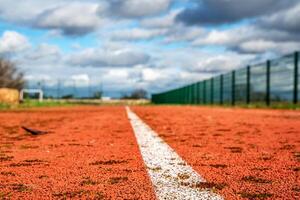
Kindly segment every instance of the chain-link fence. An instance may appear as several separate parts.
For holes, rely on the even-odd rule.
[[[86,98],[93,99],[93,98],[98,99],[103,95],[103,87],[101,83],[97,84],[91,84],[90,82],[86,81],[78,81],[70,79],[61,79],[57,80],[53,79],[49,80],[50,79],[38,79],[32,80],[26,80],[26,84],[25,88],[28,89],[39,89],[43,91],[44,97],[44,98],[49,99],[65,99],[82,98],[82,99]]]
[[[164,104],[233,104],[267,103],[265,104],[269,105],[272,103],[292,103],[297,104],[300,96],[300,76],[298,68],[299,64],[299,52],[295,52],[294,54],[288,55],[278,59],[273,60],[269,60],[265,63],[250,66],[229,72],[213,78],[199,82],[166,92],[152,95],[152,99],[153,103]]]

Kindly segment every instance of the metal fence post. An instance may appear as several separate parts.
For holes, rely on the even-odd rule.
[[[214,104],[214,78],[211,78],[211,104]]]
[[[204,80],[203,85],[203,98],[204,104],[208,103],[206,101],[206,80]]]
[[[201,83],[197,82],[196,87],[196,99],[197,97],[196,102],[198,104],[200,104],[200,84]]]
[[[224,75],[221,75],[220,80],[221,78],[220,83],[220,104],[223,105],[223,91],[224,79]]]
[[[294,88],[293,103],[296,104],[298,103],[298,77],[299,72],[298,69],[299,65],[298,67],[299,63],[298,64],[299,60],[299,52],[295,52],[294,57],[294,63],[295,61],[294,66]]]
[[[251,100],[250,96],[251,90],[250,92],[251,82],[251,67],[249,66],[247,66],[247,86],[246,90],[247,88],[246,95],[247,95],[246,98],[246,103],[249,104],[250,104]]]
[[[197,104],[197,85],[198,84],[194,83],[194,88],[193,92],[194,96],[194,104]]]
[[[270,60],[267,61],[267,65],[266,80],[266,102],[267,106],[269,106],[271,102],[270,99],[270,74],[271,64]]]
[[[188,89],[189,96],[189,104],[192,104],[192,85],[190,85],[188,86],[189,90]]]
[[[194,83],[193,86],[193,104],[196,104],[196,83]]]
[[[234,69],[232,72],[232,105],[235,105],[235,81],[236,83],[235,78],[236,73]]]

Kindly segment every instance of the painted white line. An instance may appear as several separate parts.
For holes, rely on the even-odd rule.
[[[201,189],[201,182],[202,184],[206,181],[196,172],[167,144],[147,125],[134,113],[126,106],[127,113],[134,131],[144,161],[147,167],[147,170],[155,190],[157,198],[161,200],[176,199],[196,199],[205,200],[203,199],[219,200],[224,198],[208,190]]]

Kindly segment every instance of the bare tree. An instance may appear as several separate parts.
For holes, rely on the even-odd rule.
[[[9,88],[21,90],[24,86],[25,83],[23,73],[18,71],[18,70],[15,65],[11,62],[2,58],[0,58],[0,88]]]

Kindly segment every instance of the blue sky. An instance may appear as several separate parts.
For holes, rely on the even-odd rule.
[[[102,84],[108,95],[117,96],[139,88],[145,89],[150,93],[159,92],[203,79],[257,62],[261,60],[283,55],[300,49],[299,35],[300,3],[295,0],[268,0],[262,1],[256,0],[244,2],[239,0],[113,0],[77,0],[73,1],[65,0],[26,0],[16,3],[10,0],[0,0],[0,55],[15,62],[20,70],[24,72],[29,83],[44,81],[48,87],[55,87],[59,80],[63,80],[63,84],[66,88],[75,83],[77,87],[86,87],[90,85],[96,88]]]

